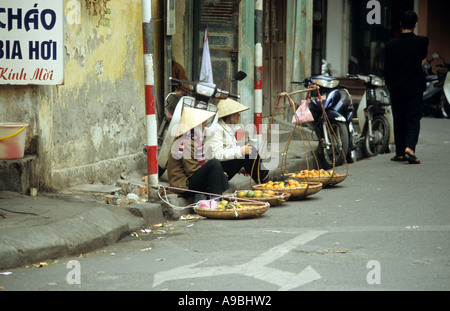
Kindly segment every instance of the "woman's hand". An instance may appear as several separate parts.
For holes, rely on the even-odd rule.
[[[249,176],[249,172],[248,174],[246,170],[245,169],[245,168],[242,168],[239,172],[239,173],[244,175],[245,176]]]
[[[241,147],[241,154],[246,155],[248,155],[252,153],[252,148],[249,144],[245,144],[247,145]]]

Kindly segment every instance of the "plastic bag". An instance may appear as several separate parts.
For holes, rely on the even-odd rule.
[[[292,119],[292,123],[295,124],[314,121],[314,119],[310,110],[308,107],[308,102],[309,104],[310,100],[302,100],[300,105]]]
[[[215,200],[200,200],[197,204],[197,205],[199,208],[208,209],[213,209],[217,208],[217,207],[219,203]]]

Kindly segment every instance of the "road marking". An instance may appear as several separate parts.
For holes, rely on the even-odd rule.
[[[199,278],[208,277],[231,274],[240,274],[258,279],[279,286],[279,290],[285,291],[293,289],[319,279],[322,278],[310,265],[298,274],[284,271],[266,266],[285,255],[297,246],[304,244],[318,237],[327,231],[309,231],[270,249],[259,256],[241,265],[210,267],[196,267],[206,260],[164,271],[157,272],[154,277],[153,287],[157,286],[167,281],[195,278]]]

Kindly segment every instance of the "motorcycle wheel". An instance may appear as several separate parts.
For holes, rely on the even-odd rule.
[[[387,119],[384,115],[375,115],[372,124],[372,130],[374,137],[372,141],[369,136],[368,124],[367,122],[363,133],[364,137],[364,150],[365,156],[370,157],[374,157],[388,148],[389,141],[390,137],[390,127],[389,123]]]
[[[330,121],[333,131],[331,131],[331,137],[333,144],[334,148],[327,149],[327,147],[323,144],[320,148],[322,149],[323,167],[325,169],[333,169],[333,156],[335,159],[335,166],[342,165],[345,161],[346,156],[348,152],[349,146],[349,135],[347,127],[345,123],[339,122],[333,120]],[[323,138],[323,132],[322,135]]]

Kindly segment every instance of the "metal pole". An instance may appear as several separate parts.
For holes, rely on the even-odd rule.
[[[148,197],[149,201],[154,201],[155,197],[153,195],[158,184],[157,140],[157,125],[155,103],[153,91],[154,83],[155,79],[154,75],[153,52],[154,54],[153,35],[152,6],[152,0],[142,0],[142,19],[144,51],[144,68],[145,90],[146,119],[147,121],[147,161],[148,183],[149,193]]]
[[[258,148],[260,144],[262,136],[262,117],[263,95],[262,89],[263,85],[263,50],[262,46],[263,34],[263,0],[255,0],[255,82],[254,91],[255,97],[254,122],[256,129],[257,138],[258,144]]]

